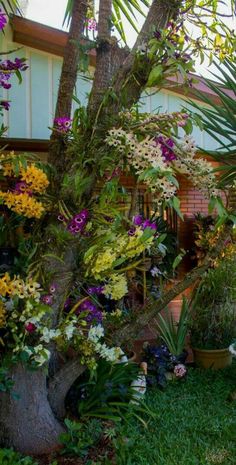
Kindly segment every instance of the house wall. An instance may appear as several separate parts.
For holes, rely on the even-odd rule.
[[[22,74],[23,80],[19,86],[16,76],[12,78],[12,88],[8,90],[1,89],[1,97],[5,99],[11,100],[12,109],[8,112],[4,112],[3,123],[9,128],[5,136],[13,138],[49,139],[52,125],[56,102],[62,61],[60,57],[12,42],[12,35],[11,26],[7,27],[5,35],[1,34],[0,39],[0,51],[4,51],[20,49],[8,56],[12,59],[16,56],[21,57],[25,57],[29,66],[28,70]],[[155,112],[159,110],[168,112],[179,111],[183,106],[190,107],[186,102],[186,98],[168,90],[164,90],[157,93],[155,89],[151,89],[149,92],[143,95],[140,101],[142,111]],[[91,87],[91,82],[85,76],[79,75],[76,86],[75,93],[82,105],[86,104],[87,97]],[[193,132],[193,137],[196,141],[198,145],[206,149],[212,149],[216,147],[216,142],[209,136],[196,127]],[[73,110],[78,106],[74,101]]]

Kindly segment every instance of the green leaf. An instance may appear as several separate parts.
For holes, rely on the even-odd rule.
[[[173,270],[179,265],[183,258],[186,253],[185,251],[181,251],[176,257],[174,260],[173,264],[172,265]]]
[[[155,66],[151,71],[148,78],[147,87],[151,87],[155,85],[160,82],[163,76],[163,66],[159,64],[160,65]]]
[[[180,200],[178,199],[179,198],[175,196],[171,198],[168,202],[169,206],[173,208],[181,219],[184,220],[183,215],[180,209]]]

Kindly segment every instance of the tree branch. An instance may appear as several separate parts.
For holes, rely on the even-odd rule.
[[[149,41],[154,30],[161,29],[165,27],[170,19],[175,19],[177,15],[182,2],[178,0],[168,2],[165,0],[153,0],[146,19],[131,52],[124,62],[122,67],[115,77],[113,87],[114,91],[119,99],[120,107],[124,106],[128,108],[138,101],[147,81],[151,69],[150,64],[145,58],[141,61],[140,57],[137,61],[136,53],[140,46],[145,49]]]

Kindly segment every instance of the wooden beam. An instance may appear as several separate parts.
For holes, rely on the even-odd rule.
[[[40,139],[8,138],[0,138],[0,149],[11,150],[19,151],[32,152],[48,152],[49,146],[49,140],[45,139]]]
[[[52,27],[48,26],[42,24],[19,16],[13,15],[11,18],[11,24],[13,32],[13,41],[17,43],[21,44],[52,54],[59,56],[63,56],[65,46],[67,42],[68,37],[68,33]],[[96,58],[96,54],[95,50],[89,50],[90,61],[90,65],[95,67]]]

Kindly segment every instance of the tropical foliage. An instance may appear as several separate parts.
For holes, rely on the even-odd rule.
[[[167,312],[167,318],[165,318],[161,315],[158,316],[157,325],[158,330],[161,338],[170,351],[173,355],[178,356],[182,353],[185,347],[187,332],[188,334],[188,328],[187,321],[189,309],[189,304],[186,298],[184,296],[183,300],[180,315],[179,321],[175,322],[172,314]]]
[[[206,83],[210,90],[214,92],[218,98],[218,102],[214,104],[213,100],[199,92],[196,93],[206,105],[205,109],[201,107],[196,103],[191,101],[192,106],[200,111],[201,117],[199,120],[199,115],[195,114],[195,120],[197,124],[214,138],[219,146],[218,150],[212,151],[208,151],[209,155],[219,162],[221,166],[216,170],[220,173],[219,184],[220,188],[228,188],[234,186],[236,169],[235,165],[236,145],[236,118],[235,114],[236,106],[236,65],[235,60],[229,60],[225,59],[223,65],[216,62],[214,64],[217,70],[217,81],[206,80]]]
[[[111,35],[112,1],[101,0],[97,31],[95,35],[97,53],[95,74],[87,108],[79,106],[71,119],[71,105],[79,61],[84,52],[75,44],[84,40],[86,25],[95,33],[96,25],[89,6],[85,0],[69,1],[68,14],[71,8],[70,32],[64,58],[47,165],[43,166],[35,159],[12,153],[2,153],[1,158],[1,174],[4,184],[0,193],[1,206],[6,222],[15,216],[20,223],[20,239],[17,243],[16,260],[24,254],[29,256],[19,274],[10,265],[0,278],[1,358],[5,369],[9,369],[0,398],[0,423],[8,442],[25,451],[31,447],[36,455],[58,446],[58,435],[64,431],[59,420],[65,416],[65,399],[68,389],[87,367],[93,372],[102,360],[115,363],[121,359],[127,341],[143,321],[148,322],[158,310],[182,290],[177,286],[166,299],[163,295],[159,302],[147,293],[146,279],[147,259],[153,256],[160,262],[169,252],[165,242],[166,236],[158,228],[160,215],[167,208],[174,209],[181,219],[178,175],[189,177],[195,186],[215,205],[221,205],[216,177],[210,163],[205,158],[197,158],[196,147],[189,133],[188,116],[185,112],[142,114],[137,104],[142,91],[149,85],[160,87],[171,76],[180,73],[186,84],[192,85],[193,56],[201,56],[209,42],[203,33],[203,41],[194,40],[185,32],[182,22],[198,6],[203,13],[211,4],[186,4],[186,13],[181,2],[154,1],[150,7],[142,30],[132,51],[123,50]],[[12,72],[18,76],[27,66],[23,60],[1,62],[1,86],[9,89]],[[126,304],[132,287],[140,292],[140,285],[129,273],[134,271],[141,282],[142,299],[139,306]],[[139,9],[138,1],[113,3],[116,24],[121,10]],[[149,209],[139,208],[137,200],[140,191],[153,198]],[[225,35],[224,56],[230,56],[234,48],[233,36]],[[15,391],[20,393],[18,400],[8,395],[7,380],[12,377],[15,382]],[[210,40],[213,52],[222,58],[216,38]],[[204,271],[216,256],[217,246],[200,271]],[[214,27],[217,38],[216,1],[213,6]],[[26,384],[30,392],[26,409],[24,393]],[[184,326],[180,344],[176,342],[178,352],[183,342]],[[181,377],[181,368],[176,367],[176,376]],[[32,420],[38,418],[32,429],[28,411]],[[4,12],[2,14],[2,28],[6,24]],[[127,188],[127,176],[130,180],[132,189]],[[173,261],[172,268],[176,268],[179,259]],[[220,232],[217,244],[223,240]],[[192,280],[199,276],[196,270]],[[185,131],[185,136],[180,134],[180,129]],[[17,433],[24,430],[23,436]]]

